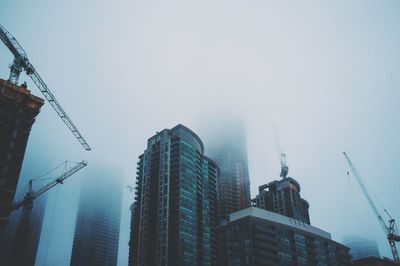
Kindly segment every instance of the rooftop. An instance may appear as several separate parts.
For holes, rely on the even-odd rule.
[[[0,79],[0,94],[17,102],[26,101],[27,106],[31,108],[36,109],[40,108],[44,103],[44,99],[41,98],[32,94],[30,90],[23,86],[19,86],[9,82],[9,81],[2,79]]]
[[[229,215],[230,222],[244,218],[249,216],[258,218],[287,226],[289,226],[305,232],[319,236],[330,240],[332,239],[330,233],[327,232],[315,227],[292,218],[262,209],[254,207],[250,207],[245,209],[240,210]]]

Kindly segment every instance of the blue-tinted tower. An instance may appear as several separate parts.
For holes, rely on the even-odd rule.
[[[122,181],[121,176],[119,176],[109,169],[98,165],[92,171],[92,173],[84,177],[84,182],[82,186],[74,237],[70,265],[74,265],[78,266],[83,265],[110,266],[117,265],[120,227],[121,206],[122,202]]]
[[[176,127],[159,132],[148,140],[147,148],[139,158],[137,169],[137,176],[135,198],[132,208],[132,216],[129,265],[216,265],[215,233],[218,216],[218,180],[219,170],[215,162],[204,155],[204,147],[200,138],[188,128],[182,125],[177,125]]]

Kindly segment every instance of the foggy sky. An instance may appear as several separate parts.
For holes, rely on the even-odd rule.
[[[157,131],[182,123],[197,132],[198,119],[213,112],[237,112],[245,119],[252,195],[254,197],[258,186],[279,177],[279,159],[276,152],[272,123],[277,126],[281,144],[287,155],[290,176],[298,180],[302,188],[301,194],[310,204],[311,224],[331,233],[335,240],[341,241],[344,235],[355,233],[377,241],[382,255],[391,256],[385,236],[354,179],[346,175],[347,166],[340,152],[347,151],[367,184],[384,206],[395,218],[400,219],[399,195],[400,121],[399,115],[400,83],[400,3],[396,1],[305,1],[301,2],[257,0],[150,1],[127,0],[15,1],[3,0],[0,5],[0,23],[7,28],[25,49],[32,63],[93,148],[91,152],[85,152],[46,102],[33,127],[25,158],[22,176],[39,175],[65,160],[80,160],[103,161],[123,172],[127,184],[134,184],[137,156],[143,152],[147,139]],[[60,232],[72,232],[81,174],[76,174],[49,196],[57,210],[53,222],[64,226],[52,228],[47,239],[52,239],[54,247],[64,250],[72,248],[67,237],[57,238]],[[119,265],[127,265],[127,242],[129,238],[129,207],[132,197],[126,189],[124,197]],[[13,57],[4,46],[0,46],[0,77],[7,79],[9,72],[8,67]],[[20,81],[26,80],[34,94],[41,94],[24,74]],[[46,216],[47,228],[52,224]]]

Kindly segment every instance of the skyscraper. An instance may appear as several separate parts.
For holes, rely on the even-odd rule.
[[[112,266],[117,264],[120,225],[120,221],[122,198],[122,183],[121,176],[117,176],[114,172],[107,168],[97,165],[84,179],[80,198],[71,258],[71,265],[94,265],[98,266],[103,265]]]
[[[0,78],[0,237],[1,239],[8,221],[9,212],[8,209],[13,201],[26,148],[31,128],[39,112],[41,107],[44,103],[44,100],[31,94],[29,90],[24,86],[18,86]]]
[[[271,211],[290,217],[308,224],[310,224],[309,210],[309,203],[300,196],[300,191],[301,189],[299,183],[291,177],[287,177],[288,171],[286,164],[281,164],[281,180],[275,180],[259,187],[259,194],[252,201],[256,207]]]
[[[242,120],[236,116],[222,115],[221,117],[213,116],[213,119],[208,119],[204,129],[207,133],[205,134],[206,154],[215,160],[220,168],[221,172],[219,180],[219,194],[220,200],[219,204],[220,220],[226,220],[232,212],[249,207],[251,202],[249,174],[248,170],[247,153],[244,124]]]
[[[218,218],[217,202],[218,198],[218,181],[219,169],[215,162],[204,155],[204,147],[200,138],[188,128],[182,125],[178,125],[171,129],[165,129],[147,140],[147,148],[139,158],[137,169],[135,200],[132,206],[132,216],[129,265],[216,265],[215,230]]]

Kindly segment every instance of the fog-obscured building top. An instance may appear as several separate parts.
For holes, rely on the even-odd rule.
[[[343,242],[344,244],[350,248],[350,253],[355,260],[358,259],[370,257],[374,257],[379,258],[380,256],[378,246],[376,242],[368,239],[366,239],[358,235],[349,235],[344,237]]]
[[[219,206],[220,218],[223,220],[228,218],[230,213],[250,206],[251,202],[249,173],[248,166],[246,140],[245,128],[244,123],[241,118],[233,115],[212,115],[202,127],[205,133],[203,137],[206,144],[206,149],[205,153],[217,163],[220,168],[221,172],[219,180]]]
[[[83,265],[99,265],[110,266],[117,265],[121,210],[122,204],[122,177],[111,169],[100,165],[95,165],[91,164],[92,169],[88,176],[83,177],[83,183],[80,198],[77,217],[70,265],[78,266]]]

